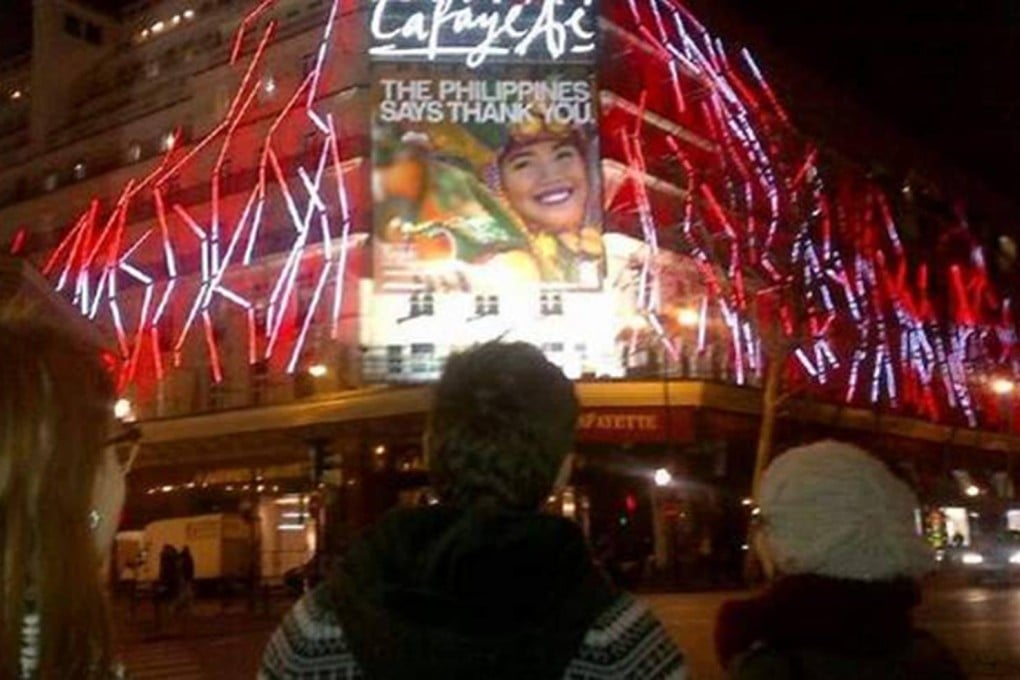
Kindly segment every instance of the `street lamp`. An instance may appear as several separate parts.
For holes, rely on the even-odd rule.
[[[690,307],[682,307],[677,314],[677,321],[681,327],[690,328],[697,328],[700,322],[700,314],[697,309]]]
[[[1012,394],[1016,388],[1015,382],[1011,379],[1002,377],[998,377],[993,379],[990,384],[990,388],[995,395],[1004,396]]]
[[[664,487],[670,484],[672,480],[672,474],[665,468],[659,468],[655,470],[653,478],[656,486],[660,487]]]
[[[328,368],[324,364],[318,363],[309,367],[308,372],[312,377],[316,378],[320,378],[325,377],[328,373]]]
[[[113,409],[115,418],[126,422],[134,420],[133,407],[131,401],[125,398],[120,398],[115,403]]]
[[[980,488],[973,484],[969,484],[965,490],[965,494],[970,497],[975,497],[980,495]]]

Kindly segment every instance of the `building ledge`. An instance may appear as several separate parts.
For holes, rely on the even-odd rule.
[[[169,419],[151,420],[139,423],[145,445],[158,447],[214,438],[233,437],[269,431],[312,432],[328,425],[426,413],[431,399],[431,388],[424,386],[407,387],[374,387],[279,405],[242,409]],[[704,381],[676,380],[667,382],[655,381],[584,382],[576,384],[583,409],[659,407],[709,409],[751,416],[761,414],[761,390]],[[797,420],[830,426],[835,429],[846,429],[992,451],[1020,452],[1020,436],[957,427],[863,409],[805,400],[790,400],[785,419],[793,412]]]

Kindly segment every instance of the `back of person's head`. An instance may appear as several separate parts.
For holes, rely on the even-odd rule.
[[[517,510],[537,510],[552,489],[558,474],[573,446],[578,406],[572,383],[536,348],[528,344],[492,342],[480,345],[451,357],[437,386],[427,432],[426,443],[433,485],[443,502],[466,507],[484,505]]]
[[[875,581],[918,577],[931,570],[934,564],[931,551],[918,534],[915,515],[919,503],[910,488],[893,474],[883,462],[854,445],[826,440],[789,450],[775,459],[763,475],[758,500],[766,551],[780,574],[810,574],[861,581]]]
[[[105,493],[105,481],[112,458],[104,449],[111,415],[112,394],[109,379],[96,354],[63,334],[32,320],[28,309],[0,309],[0,453],[0,637],[0,678],[20,677],[21,635],[24,618],[30,608],[40,616],[38,678],[65,677],[86,678],[109,670],[109,631],[106,605],[99,573],[103,557],[97,543],[98,532],[106,532],[113,518],[103,518],[96,510],[95,495]]]

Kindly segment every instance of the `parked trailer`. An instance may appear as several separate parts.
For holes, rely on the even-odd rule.
[[[159,578],[160,553],[164,545],[170,545],[179,551],[185,546],[189,547],[194,563],[196,580],[220,580],[247,579],[251,573],[252,539],[250,526],[238,514],[209,514],[160,520],[147,525],[142,533],[141,548],[138,554],[137,581],[153,581]]]

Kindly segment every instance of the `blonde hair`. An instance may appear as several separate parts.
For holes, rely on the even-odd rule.
[[[38,678],[94,678],[110,673],[110,630],[107,604],[100,578],[101,558],[94,545],[89,522],[94,481],[103,462],[112,395],[109,378],[96,352],[62,332],[38,322],[23,308],[0,309],[0,577],[0,680],[20,678],[21,634],[28,601],[40,617]]]

